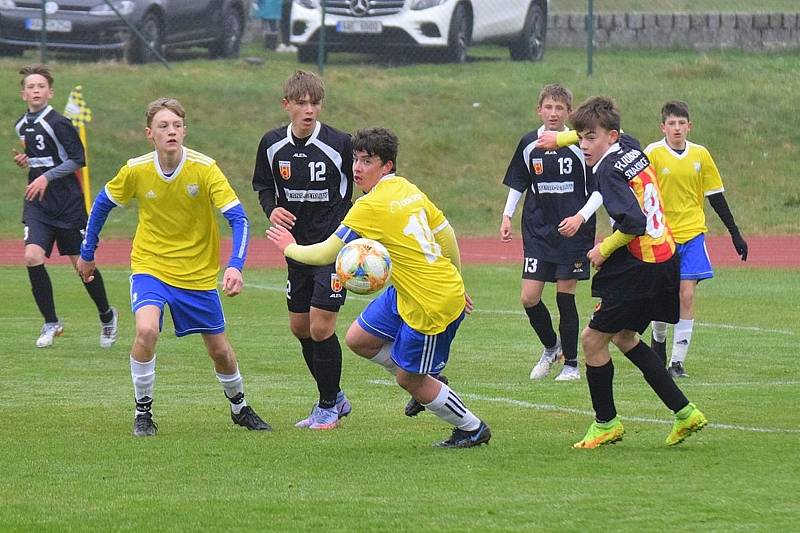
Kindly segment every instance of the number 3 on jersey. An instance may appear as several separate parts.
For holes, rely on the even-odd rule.
[[[441,257],[441,247],[435,240],[433,233],[430,228],[425,211],[423,210],[419,212],[409,215],[408,223],[403,231],[405,235],[414,237],[429,263],[434,263],[438,257]]]

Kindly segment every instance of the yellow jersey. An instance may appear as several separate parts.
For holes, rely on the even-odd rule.
[[[700,234],[708,231],[705,220],[704,205],[704,197],[724,191],[722,179],[710,154],[705,147],[687,141],[685,150],[681,153],[674,151],[663,139],[647,146],[644,151],[655,169],[665,216],[676,243],[685,243]]]
[[[180,164],[169,177],[161,169],[155,151],[129,160],[105,187],[106,194],[115,204],[124,206],[132,199],[138,200],[138,224],[132,246],[131,259],[132,274],[147,273],[175,287],[196,290],[216,289],[219,269],[219,230],[213,207],[223,211],[240,203],[238,197],[214,160],[196,151],[184,147]]]
[[[413,184],[404,178],[391,174],[382,178],[369,193],[359,198],[342,221],[342,225],[363,237],[381,242],[389,252],[392,262],[392,282],[397,291],[399,314],[410,327],[424,334],[431,335],[440,333],[463,312],[465,305],[465,294],[463,280],[458,270],[449,259],[443,256],[434,235],[449,225],[443,213]]]

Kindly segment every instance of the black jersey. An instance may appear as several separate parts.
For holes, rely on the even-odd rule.
[[[261,205],[268,218],[275,207],[282,207],[296,216],[295,224],[291,231],[298,244],[305,245],[321,242],[333,233],[352,205],[353,182],[352,167],[352,149],[350,135],[317,121],[316,129],[303,145],[291,133],[291,124],[266,132],[259,145],[253,177],[253,189],[258,192]]]
[[[564,218],[575,215],[585,204],[589,197],[597,188],[591,172],[587,177],[583,155],[577,146],[564,147],[557,150],[544,150],[533,146],[544,129],[543,125],[539,130],[532,131],[522,137],[510,162],[503,181],[505,185],[519,192],[525,192],[522,220],[523,244],[526,256],[561,264],[567,264],[584,259],[594,243],[596,221],[593,214],[571,239],[558,234],[558,225]]]
[[[69,159],[81,166],[85,164],[85,153],[77,131],[70,121],[48,106],[36,115],[26,114],[17,122],[15,127],[17,134],[24,144],[25,152],[28,157],[28,184],[47,171],[58,166]],[[87,216],[82,188],[77,176],[70,175],[50,180],[42,200],[25,201],[23,211],[23,223],[30,219],[34,219],[56,227],[69,228],[83,228],[86,224]]]

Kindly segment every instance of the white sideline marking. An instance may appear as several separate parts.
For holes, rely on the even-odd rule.
[[[746,326],[697,322],[694,325],[713,328],[751,331],[765,333],[774,333],[795,336],[797,332],[778,329],[764,328],[753,326]],[[472,313],[481,314],[513,315],[520,316],[527,316],[522,311],[482,309],[476,308]],[[246,283],[246,287],[252,287],[257,289],[281,292],[285,292],[285,287],[268,286],[250,283]],[[372,300],[372,298],[352,294],[348,294],[348,299],[352,299],[367,302]],[[557,318],[558,314],[554,314],[552,318]]]
[[[793,336],[797,334],[797,332],[785,330],[758,327],[754,326],[744,326],[736,325],[695,322],[695,325],[704,327],[726,329],[750,331],[765,333],[774,333]],[[484,309],[476,308],[472,313],[479,314],[514,315],[527,317],[522,311]],[[279,292],[285,292],[285,286],[279,287],[249,283],[245,283],[245,287],[251,287],[257,289]],[[351,293],[346,298],[359,301],[370,302],[373,298],[355,295]],[[553,314],[554,319],[558,318],[558,314]]]
[[[543,411],[554,411],[592,417],[596,414],[591,411],[581,409],[564,407],[551,404],[541,404],[501,397],[491,397],[468,393],[460,393],[460,396],[473,400],[503,403],[528,409],[533,409]],[[763,433],[800,433],[800,429],[786,428],[750,427],[731,424],[713,423],[709,423],[707,427],[718,429],[724,429]],[[664,420],[651,418],[631,416],[619,416],[624,420],[628,420],[646,423],[665,425],[672,425],[674,420]],[[395,385],[395,382],[388,380],[369,380],[370,383],[381,385]]]
[[[782,386],[787,386],[800,385],[800,381],[776,381],[754,382],[736,382],[722,383],[700,382],[695,383],[686,381],[688,382],[681,382],[682,385],[708,387],[716,387],[720,388],[727,387],[745,387],[750,386],[759,387]]]

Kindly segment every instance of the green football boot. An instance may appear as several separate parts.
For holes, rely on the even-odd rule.
[[[680,443],[692,434],[700,430],[708,424],[706,417],[693,403],[692,402],[676,413],[676,418],[672,430],[666,439],[666,443],[669,447]]]
[[[623,426],[618,416],[615,416],[611,421],[603,423],[595,421],[591,424],[582,440],[574,444],[572,448],[589,449],[593,449],[603,445],[614,443],[622,439],[624,432]]]

